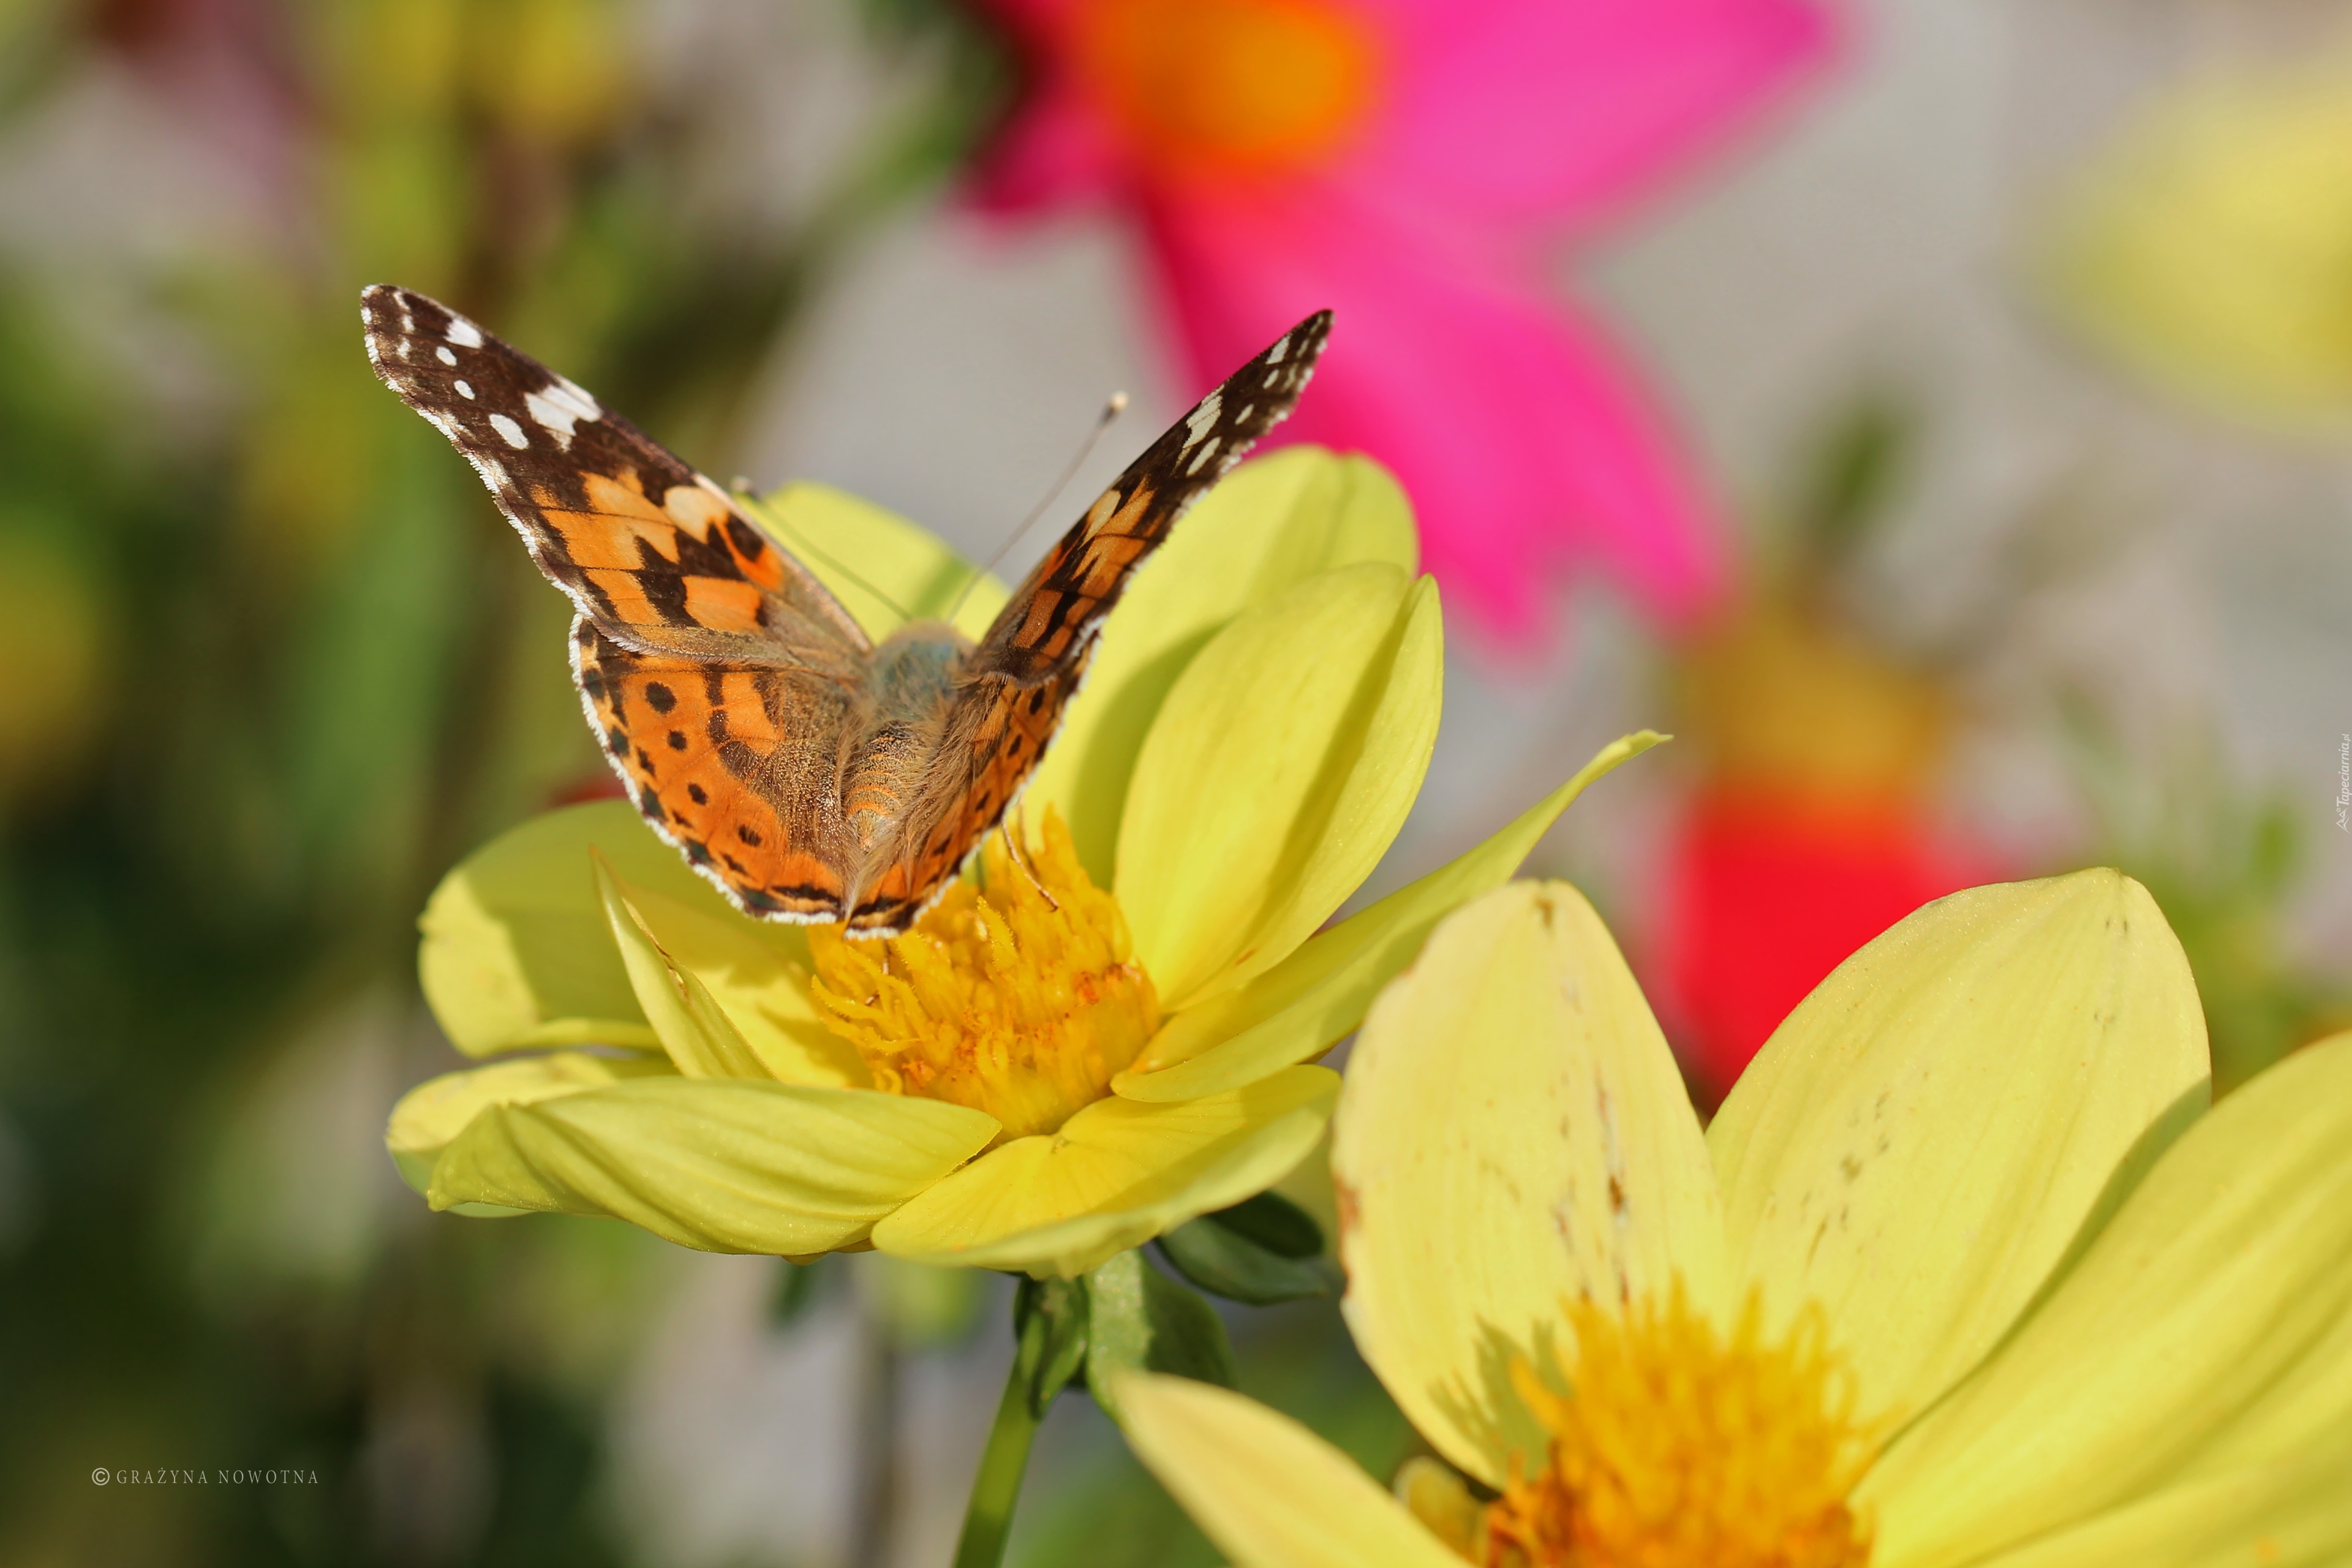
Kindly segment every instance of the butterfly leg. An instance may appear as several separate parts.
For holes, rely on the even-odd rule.
[[[998,830],[1003,838],[1010,859],[1053,910],[1058,912],[1061,906],[1027,861],[1020,838],[1025,831],[1025,823],[1016,825],[1015,819],[1020,814],[1017,807],[1014,812],[999,820]]]

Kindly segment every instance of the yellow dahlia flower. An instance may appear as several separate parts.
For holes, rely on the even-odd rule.
[[[1334,1142],[1349,1323],[1368,1362],[1442,1459],[1412,1462],[1392,1495],[1304,1427],[1222,1389],[1137,1373],[1121,1384],[1122,1417],[1139,1451],[1241,1568],[1439,1568],[1462,1562],[1530,1567],[2165,1568],[2352,1562],[2352,1035],[2307,1048],[2209,1111],[2204,1026],[2183,953],[2146,891],[2113,870],[1964,891],[1924,908],[1850,959],[1788,1017],[1705,1131],[1621,956],[1587,902],[1564,883],[1509,885],[1454,913],[1370,1011],[1349,1065]]]
[[[2195,400],[2268,420],[2342,428],[2352,413],[2352,51],[2340,47],[2293,66],[2208,74],[2161,99],[2086,168],[2054,231],[2050,269],[2062,305],[2107,347],[2168,387]]]
[[[460,1050],[496,1060],[423,1084],[395,1108],[388,1137],[401,1168],[437,1209],[614,1215],[691,1247],[802,1257],[869,1244],[905,1258],[1074,1276],[1184,1221],[1250,1198],[1297,1164],[1323,1134],[1339,1080],[1310,1061],[1343,1036],[1443,912],[1505,878],[1586,778],[1647,742],[1629,741],[1463,859],[1317,935],[1386,850],[1417,793],[1438,724],[1443,642],[1434,585],[1417,576],[1412,515],[1394,482],[1370,462],[1300,448],[1238,468],[1183,521],[1108,621],[1089,679],[1021,806],[1024,832],[987,841],[977,871],[905,935],[876,942],[737,915],[621,802],[578,806],[523,824],[453,870],[424,913],[420,975],[436,1015]],[[907,611],[945,614],[970,570],[914,526],[838,492],[804,484],[774,499],[779,536],[796,542],[877,640]],[[993,584],[964,603],[962,618],[983,626],[1004,597]]]

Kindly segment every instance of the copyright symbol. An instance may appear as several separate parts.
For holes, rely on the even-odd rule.
[[[91,1477],[94,1485],[103,1487],[109,1483],[110,1476],[109,1471],[103,1466],[93,1469]]]

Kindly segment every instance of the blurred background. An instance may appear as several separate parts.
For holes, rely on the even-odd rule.
[[[0,1564],[929,1565],[945,1562],[1009,1350],[1002,1282],[851,1258],[812,1268],[686,1254],[616,1224],[431,1216],[382,1152],[383,1115],[405,1086],[457,1064],[416,997],[413,919],[440,873],[502,826],[604,785],[563,667],[565,609],[445,443],[372,381],[356,331],[358,287],[394,280],[436,293],[568,374],[720,479],[822,478],[897,507],[980,558],[1004,545],[1117,387],[1135,399],[1071,493],[1105,479],[1203,386],[1314,304],[1339,305],[1339,332],[1298,433],[1381,456],[1412,489],[1449,611],[1448,710],[1423,802],[1368,894],[1393,889],[1485,836],[1624,730],[1655,724],[1681,739],[1599,786],[1537,852],[1609,913],[1708,1105],[1791,1004],[1850,951],[1925,900],[1975,882],[2113,862],[2148,884],[2190,953],[2224,1090],[2352,1013],[2352,16],[2340,0],[1527,0],[1475,6],[1303,0],[0,0]],[[1081,1396],[1043,1437],[1013,1551],[1023,1564],[1214,1562]],[[1236,1315],[1244,1383],[1387,1472],[1412,1441],[1321,1303]],[[274,1471],[260,1484],[93,1486],[95,1468]]]

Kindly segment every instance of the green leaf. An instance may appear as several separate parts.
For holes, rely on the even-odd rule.
[[[1254,1305],[1269,1305],[1295,1300],[1334,1297],[1339,1293],[1336,1269],[1318,1257],[1289,1258],[1261,1246],[1211,1216],[1172,1229],[1157,1239],[1162,1253],[1188,1281],[1214,1295]]]
[[[1296,1300],[1338,1297],[1343,1283],[1335,1267],[1323,1257],[1326,1237],[1314,1217],[1287,1198],[1269,1190],[1231,1207],[1204,1215],[1161,1236],[1157,1242],[1170,1263],[1192,1284],[1220,1297],[1257,1306]]]
[[[1084,1279],[1024,1279],[1015,1297],[1014,1328],[1030,1413],[1041,1421],[1059,1392],[1079,1376],[1089,1349],[1090,1300]],[[1032,1323],[1043,1321],[1033,1338]]]
[[[1085,1372],[1090,1394],[1116,1419],[1119,1412],[1114,1388],[1119,1373],[1137,1370],[1166,1373],[1232,1388],[1235,1382],[1233,1354],[1223,1321],[1209,1302],[1181,1284],[1151,1268],[1139,1250],[1119,1254],[1085,1276],[1090,1308]]]
[[[1271,1189],[1235,1205],[1203,1216],[1206,1220],[1226,1227],[1262,1248],[1286,1259],[1304,1259],[1321,1256],[1327,1244],[1320,1224],[1306,1209]]]

